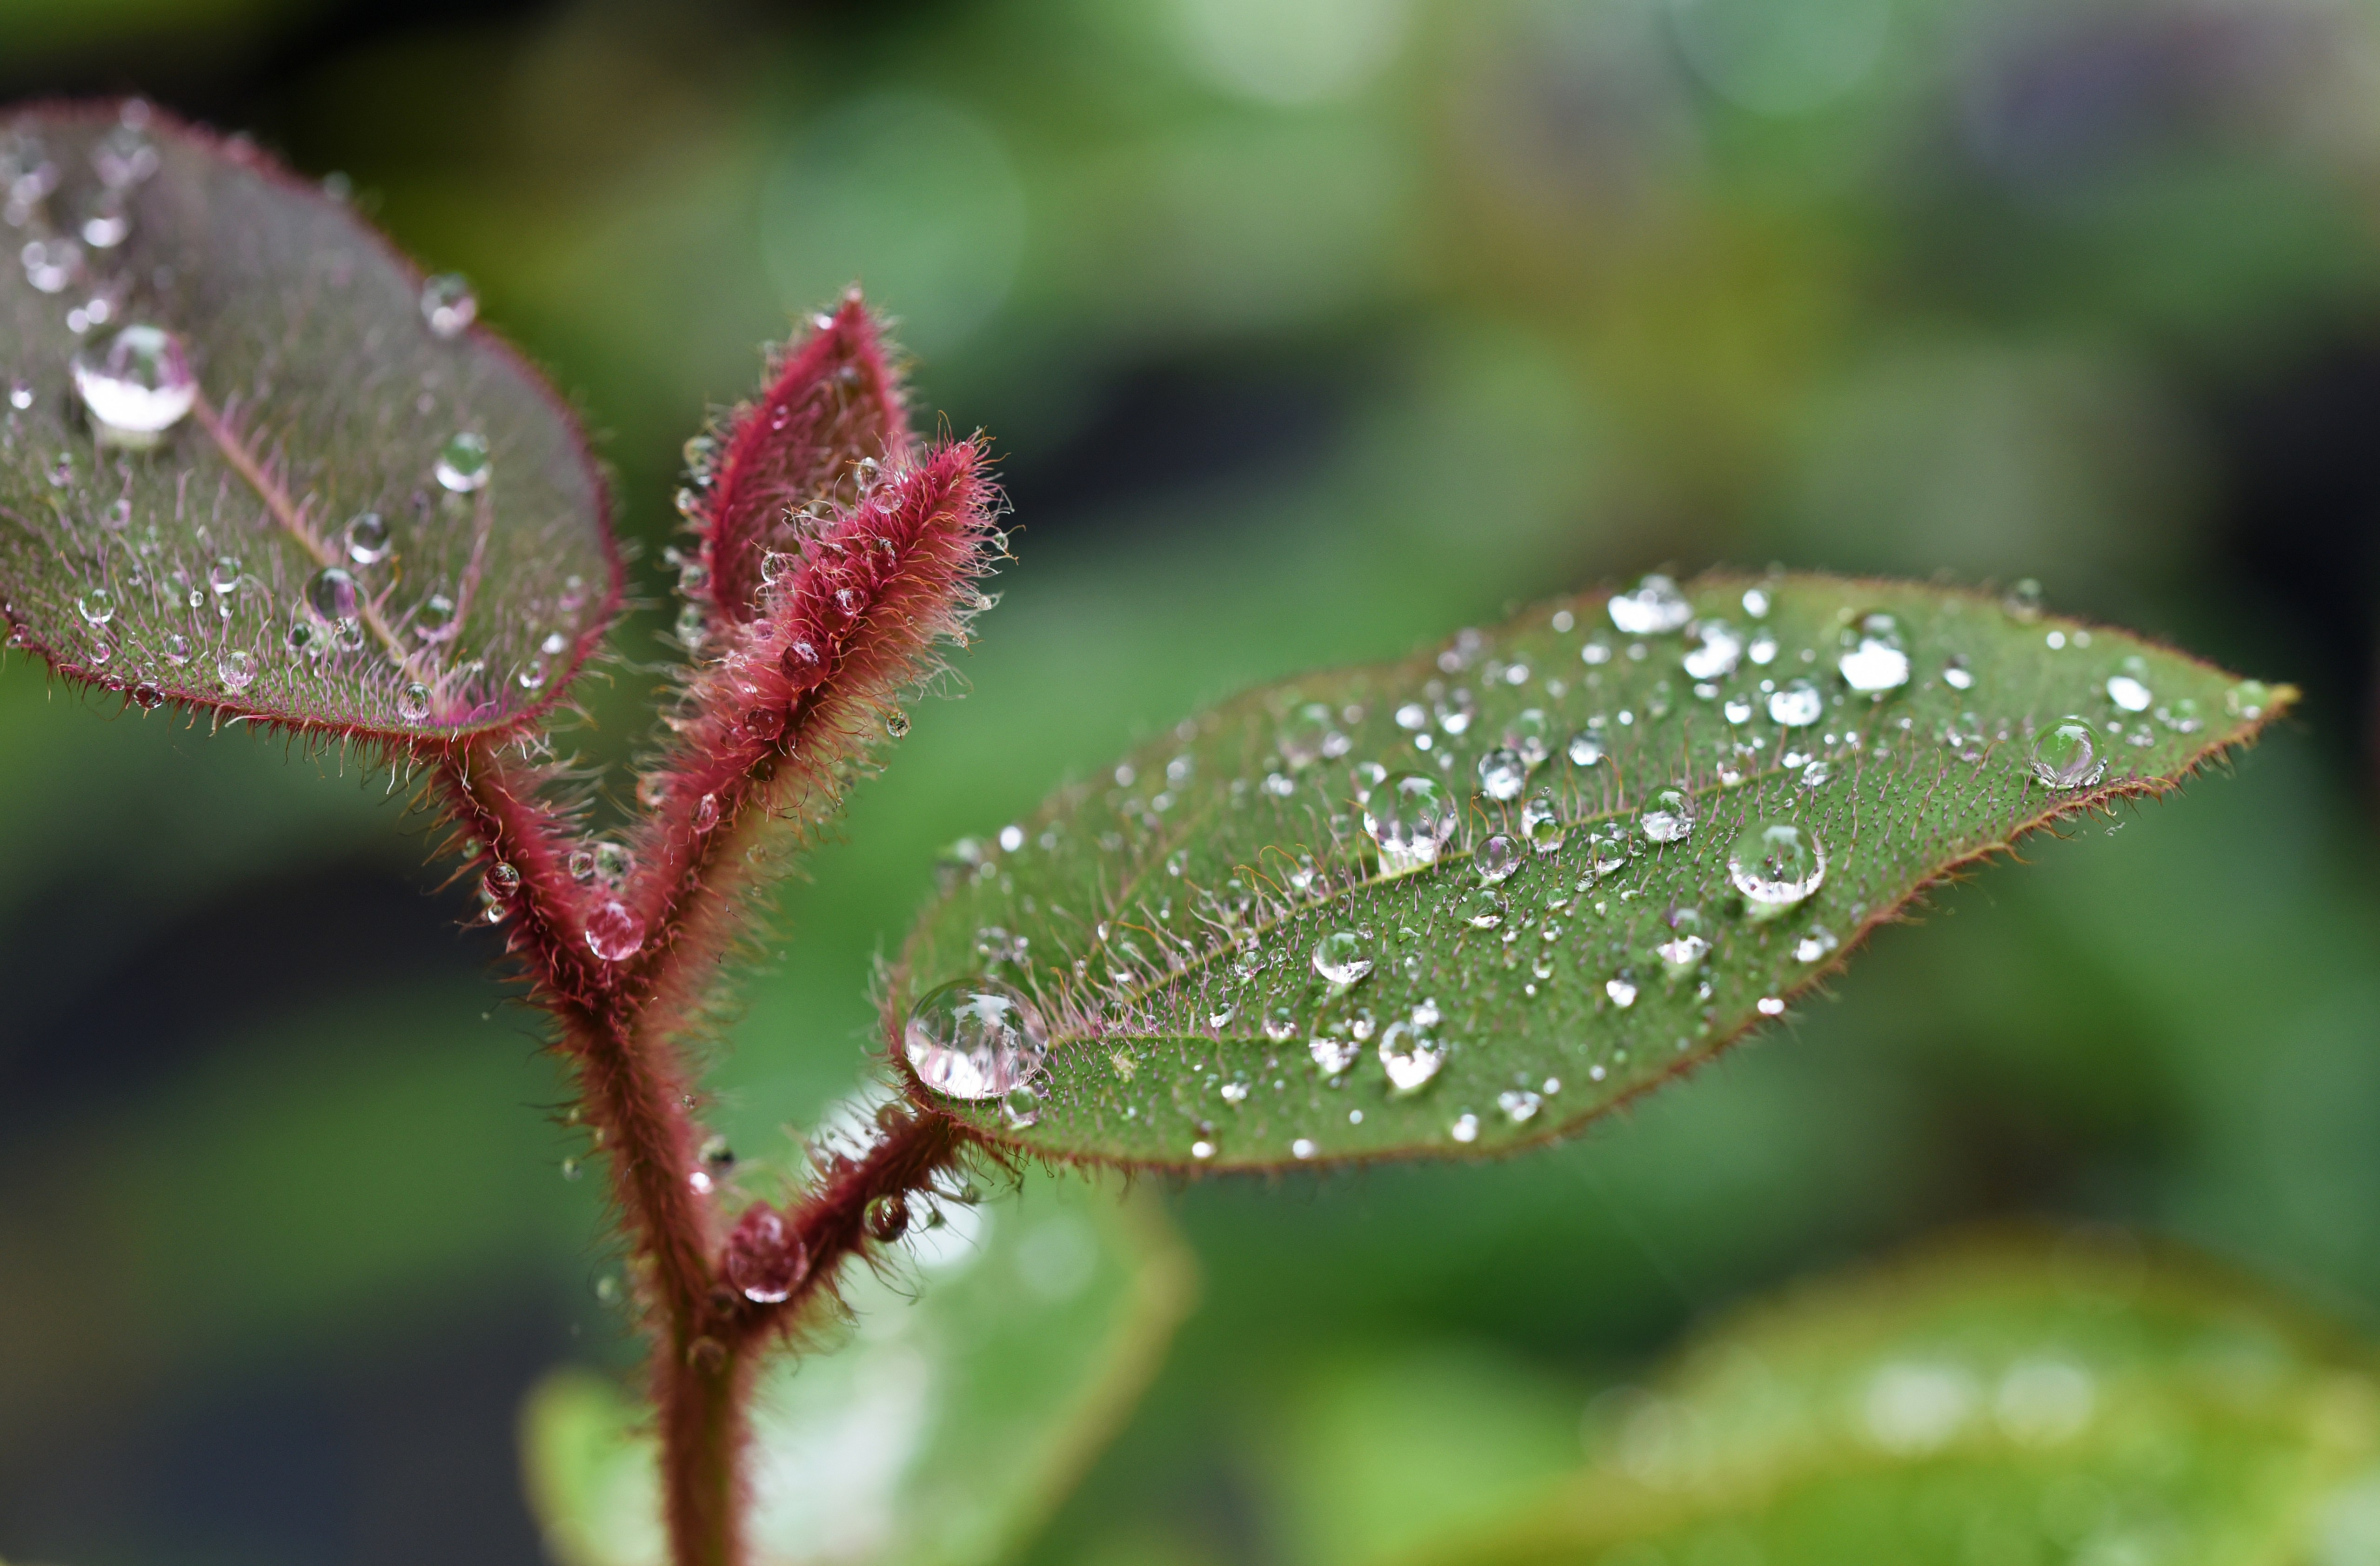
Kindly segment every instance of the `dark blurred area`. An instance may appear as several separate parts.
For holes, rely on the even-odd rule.
[[[596,431],[657,604],[680,442],[757,373],[756,346],[856,277],[916,351],[920,414],[993,432],[1023,533],[958,703],[934,703],[785,904],[785,945],[716,1072],[723,1130],[762,1158],[861,1073],[872,968],[928,891],[936,846],[996,825],[1194,705],[1304,667],[1383,658],[1523,601],[1659,567],[1767,564],[2045,586],[2055,607],[2131,625],[2307,694],[2301,714],[2223,776],[1980,874],[1876,942],[1828,1005],[1572,1146],[1511,1163],[1188,1187],[1172,1200],[1208,1274],[1205,1300],[1145,1402],[1037,1548],[1047,1561],[1357,1562],[1500,1505],[1505,1480],[1576,1456],[1578,1408],[1697,1320],[1751,1293],[1974,1219],[2040,1214],[2130,1227],[2211,1250],[2366,1328],[2380,1324],[2380,875],[2372,835],[2380,573],[2380,13],[2311,0],[926,0],[911,5],[330,5],[310,0],[5,0],[0,98],[136,91],[353,183],[359,203],[428,265],[468,273],[487,318],[546,366]],[[0,1556],[77,1566],[537,1560],[511,1450],[520,1395],[559,1361],[625,1362],[594,1184],[565,1180],[560,1083],[385,773],[82,701],[12,659],[0,684]],[[583,750],[619,762],[645,727],[650,677],[620,667],[590,688]],[[1414,1513],[1350,1521],[1348,1475],[1371,1463],[1365,1489]],[[658,609],[619,633],[635,662],[662,659]]]

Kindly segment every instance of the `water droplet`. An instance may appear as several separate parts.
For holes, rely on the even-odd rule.
[[[419,302],[420,311],[433,334],[442,339],[452,339],[463,334],[476,319],[479,302],[467,279],[460,273],[431,275],[423,284]]]
[[[1499,1094],[1497,1103],[1500,1111],[1514,1123],[1523,1123],[1534,1118],[1542,1106],[1542,1098],[1537,1092],[1525,1089],[1509,1089]]]
[[[904,1032],[904,1050],[909,1063],[924,1086],[947,1097],[973,1100],[1000,1099],[1031,1081],[1039,1071],[1048,1047],[1047,1032],[1038,1012],[1019,994],[992,981],[970,978],[947,984],[922,997],[912,1009]]]
[[[1670,577],[1657,574],[1645,576],[1633,593],[1613,595],[1607,607],[1614,626],[1630,636],[1661,635],[1678,630],[1693,619],[1693,607]]]
[[[428,718],[431,705],[431,692],[426,684],[417,681],[407,684],[397,697],[397,710],[401,718],[409,722],[420,722]]]
[[[886,712],[885,724],[888,734],[895,740],[905,737],[911,728],[910,716],[903,710],[895,708]]]
[[[1782,1014],[1786,1008],[1785,1003],[1782,999],[1775,997],[1763,997],[1756,1002],[1756,1009],[1760,1014],[1769,1017],[1775,1017]]]
[[[1400,1019],[1391,1022],[1381,1031],[1377,1051],[1393,1091],[1405,1095],[1419,1090],[1436,1075],[1446,1059],[1443,1048],[1422,1032],[1422,1024]]]
[[[589,917],[586,939],[590,950],[601,960],[610,963],[625,962],[642,948],[647,932],[644,920],[618,901],[606,903]]]
[[[1701,965],[1710,951],[1710,942],[1700,934],[1680,934],[1655,948],[1656,954],[1663,965],[1666,975],[1672,979],[1683,977]]]
[[[1491,885],[1484,885],[1470,890],[1459,899],[1463,917],[1473,929],[1493,929],[1500,925],[1508,905],[1504,897]]]
[[[1315,971],[1330,983],[1342,988],[1353,985],[1371,972],[1375,962],[1366,953],[1363,940],[1354,931],[1340,930],[1323,936],[1313,949],[1311,962]]]
[[[2244,680],[2232,686],[2226,694],[2226,708],[2233,715],[2252,721],[2261,718],[2272,701],[2271,688],[2262,681]]]
[[[482,489],[492,478],[492,465],[489,444],[483,435],[465,431],[451,437],[441,449],[432,469],[439,485],[455,493],[469,493]]]
[[[1605,988],[1607,994],[1614,1004],[1622,1009],[1633,1006],[1639,993],[1638,987],[1625,977],[1616,977],[1607,981]]]
[[[2106,771],[2106,762],[2097,755],[2095,725],[2088,719],[2070,715],[2039,735],[2033,747],[2030,765],[2034,776],[2048,788],[2063,791],[2096,784]]]
[[[432,592],[423,600],[413,617],[412,631],[421,641],[438,643],[450,639],[458,628],[456,604],[444,593]]]
[[[1607,753],[1601,737],[1590,732],[1583,731],[1572,737],[1567,748],[1568,757],[1575,766],[1592,766],[1600,762]]]
[[[720,807],[716,794],[706,793],[698,801],[691,818],[693,829],[697,833],[707,833],[715,828],[720,819]]]
[[[1421,772],[1404,772],[1389,777],[1364,804],[1363,827],[1378,846],[1380,874],[1394,877],[1433,865],[1458,825],[1458,812],[1451,792],[1437,779]]]
[[[1041,1109],[1041,1097],[1032,1083],[1021,1083],[1008,1090],[1002,1099],[1003,1120],[1014,1129],[1028,1129],[1038,1122]]]
[[[327,624],[354,619],[358,613],[358,586],[353,576],[342,567],[331,566],[318,570],[310,579],[305,589],[307,604],[315,614]]]
[[[129,497],[119,497],[110,504],[101,516],[101,523],[103,528],[112,530],[120,531],[128,527],[132,514],[132,504]]]
[[[1282,723],[1275,744],[1292,771],[1301,770],[1328,756],[1343,755],[1350,742],[1337,730],[1331,707],[1314,701],[1298,707]]]
[[[576,1157],[565,1157],[561,1162],[560,1168],[562,1175],[567,1181],[577,1181],[582,1176],[583,1169],[580,1159]]]
[[[1515,716],[1506,730],[1507,745],[1516,753],[1526,767],[1533,770],[1546,762],[1551,755],[1550,726],[1547,715],[1541,709],[1525,709]],[[1524,674],[1527,672],[1515,665],[1515,670]]]
[[[1755,918],[1766,918],[1806,900],[1823,885],[1828,863],[1823,844],[1813,832],[1790,820],[1771,819],[1748,823],[1730,846],[1728,860],[1729,879],[1747,901],[1748,910]]]
[[[72,379],[102,443],[138,449],[148,447],[188,413],[197,398],[198,386],[177,336],[153,325],[133,324],[117,333],[100,355],[78,354],[71,365]]]
[[[7,396],[9,407],[19,411],[28,410],[33,406],[35,395],[32,387],[22,379],[10,381]]]
[[[1509,801],[1519,796],[1527,783],[1528,768],[1519,755],[1512,749],[1500,747],[1490,750],[1481,757],[1476,769],[1482,789],[1490,798],[1500,801]]]
[[[1300,1137],[1292,1141],[1291,1149],[1293,1157],[1300,1160],[1311,1159],[1318,1155],[1318,1145],[1311,1138]]]
[[[1974,683],[1974,676],[1967,658],[1963,655],[1953,655],[1945,666],[1943,681],[1953,688],[1963,691],[1972,688]]]
[[[78,609],[82,618],[94,626],[104,625],[112,619],[116,612],[116,601],[111,591],[103,587],[95,587],[82,593],[78,601]]]
[[[2002,608],[2008,617],[2020,623],[2030,624],[2038,620],[2043,613],[2044,592],[2041,583],[2035,578],[2022,578],[2009,589],[2002,598]]]
[[[1672,787],[1657,791],[1641,816],[1640,824],[1645,836],[1655,843],[1670,843],[1683,840],[1692,832],[1694,823],[1693,795],[1684,789]]]
[[[1451,693],[1448,698],[1436,704],[1435,714],[1439,726],[1447,734],[1458,736],[1467,732],[1476,718],[1477,707],[1475,699],[1468,690],[1458,688]]]
[[[352,563],[367,565],[376,564],[386,558],[390,551],[390,534],[386,522],[379,513],[368,511],[359,514],[350,520],[345,531],[346,552]]]
[[[1806,964],[1820,961],[1838,948],[1838,939],[1824,927],[1814,926],[1796,944],[1793,950],[1793,956],[1797,961]]]
[[[2120,674],[2109,678],[2106,684],[2106,692],[2109,700],[2121,710],[2135,713],[2146,710],[2153,703],[2154,698],[2150,688],[2138,678],[2127,674]]]
[[[82,265],[82,248],[70,239],[31,240],[18,253],[28,283],[40,293],[55,294],[64,290]]]
[[[1696,643],[1683,657],[1681,665],[1689,677],[1698,681],[1712,681],[1723,678],[1736,670],[1743,650],[1743,638],[1723,621],[1704,621],[1694,630]]]
[[[1318,1036],[1308,1041],[1309,1054],[1317,1065],[1327,1076],[1338,1076],[1351,1069],[1362,1053],[1361,1042]]]
[[[168,662],[177,666],[187,664],[191,657],[190,646],[185,636],[176,633],[168,635],[164,645],[164,655]]]
[[[1454,1141],[1463,1144],[1469,1144],[1476,1139],[1479,1129],[1479,1121],[1475,1113],[1465,1111],[1458,1116],[1450,1127],[1450,1134]]]
[[[1897,622],[1888,613],[1872,613],[1864,616],[1855,631],[1846,630],[1842,637],[1847,649],[1837,660],[1838,671],[1847,686],[1855,693],[1879,697],[1908,683],[1911,674],[1911,661],[1904,649]]]
[[[1482,881],[1491,885],[1506,880],[1521,867],[1520,847],[1512,837],[1499,832],[1490,836],[1481,847],[1475,862]]]
[[[217,659],[216,669],[220,682],[225,689],[235,694],[245,690],[253,681],[258,671],[257,660],[250,652],[236,649],[223,654]]]
[[[208,583],[211,590],[220,597],[228,595],[237,589],[242,577],[241,562],[237,557],[224,556],[218,558],[209,569]]]
[[[1745,590],[1742,597],[1742,605],[1746,614],[1755,620],[1763,618],[1767,614],[1771,606],[1771,597],[1768,591],[1759,587],[1754,587]]]
[[[1566,837],[1567,828],[1551,791],[1541,791],[1524,807],[1520,819],[1523,836],[1536,854],[1544,855],[1555,853],[1561,847]]]
[[[1783,727],[1802,727],[1815,723],[1824,713],[1825,698],[1810,680],[1796,678],[1770,695],[1767,703],[1770,720]]]

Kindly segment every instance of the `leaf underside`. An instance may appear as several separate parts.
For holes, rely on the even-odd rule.
[[[54,171],[55,188],[10,219],[9,246],[34,259],[0,267],[0,598],[17,639],[70,674],[141,695],[315,728],[402,736],[516,727],[552,701],[599,639],[618,601],[603,486],[573,418],[519,356],[475,324],[432,328],[419,273],[344,205],[249,148],[107,104],[30,108],[0,124],[0,163]],[[128,326],[157,326],[177,338],[199,396],[148,450],[106,443],[70,368],[79,354],[104,371],[110,346]],[[458,433],[485,440],[489,478],[476,491],[441,482],[437,463]],[[366,560],[350,549],[349,523],[367,512],[383,519],[386,555]],[[334,592],[307,590],[326,566],[354,577],[357,612],[342,617]]]
[[[2168,786],[2289,699],[2141,639],[1954,589],[1810,577],[1713,577],[1687,586],[1694,624],[1662,635],[1622,635],[1600,595],[1551,603],[1401,663],[1311,676],[1249,692],[1140,747],[1111,773],[1065,789],[996,840],[965,844],[910,938],[886,1004],[896,1055],[912,1002],[953,979],[986,977],[1027,998],[1049,1033],[1038,1100],[968,1101],[912,1090],[997,1140],[1050,1156],[1148,1166],[1225,1168],[1506,1148],[1557,1135],[1710,1055],[1838,968],[1855,941],[1933,880],[2055,819]],[[1358,800],[1382,771],[1434,776],[1463,800],[1459,828],[1432,866],[1386,877]],[[1754,821],[1798,825],[1826,854],[1824,880],[1807,899],[1761,919],[1730,876],[1730,854]],[[1890,614],[1910,665],[1906,683],[1878,697],[1850,690],[1838,664],[1873,613]],[[1523,839],[1523,810],[1547,790],[1562,823],[1552,852],[1522,851],[1497,908],[1480,905],[1482,852],[1494,834]],[[2070,714],[2089,719],[2104,773],[2080,787],[2050,788],[2034,773],[2034,742]],[[1483,788],[1482,757],[1537,735],[1550,750],[1508,803]],[[1745,648],[1733,672],[1699,681],[1682,665],[1718,621]],[[1417,1090],[1392,1083],[1381,1043],[1428,1045],[1442,1064]],[[1686,835],[1657,842],[1645,807],[1671,785],[1691,796]],[[1789,726],[1770,705],[1802,679],[1815,688],[1816,720]],[[1318,944],[1345,936],[1331,952],[1371,965],[1351,987],[1317,971]],[[1709,945],[1704,959],[1673,965],[1658,951],[1694,934]],[[1603,753],[1583,765],[1569,747],[1583,734]]]
[[[1419,1557],[1440,1566],[1537,1566],[1616,1560],[1761,1560],[1780,1566],[1853,1560],[2153,1560],[2191,1562],[2368,1560],[2380,1537],[2380,1387],[2369,1352],[2299,1318],[2277,1302],[2186,1264],[2027,1236],[1962,1246],[1762,1309],[1709,1339],[1653,1390],[1601,1400],[1589,1420],[1590,1467],[1555,1499],[1483,1538]]]
[[[752,1422],[750,1555],[757,1566],[868,1560],[931,1566],[976,1566],[1006,1557],[1065,1493],[1153,1373],[1192,1289],[1187,1257],[1157,1208],[1077,1181],[1031,1174],[1020,1197],[953,1212],[941,1227],[917,1231],[897,1253],[903,1281],[856,1272],[843,1282],[858,1324],[836,1354],[776,1357],[761,1372]],[[552,1557],[565,1566],[660,1566],[665,1559],[649,1415],[610,1380],[576,1368],[554,1373],[531,1393],[522,1426],[529,1498]]]

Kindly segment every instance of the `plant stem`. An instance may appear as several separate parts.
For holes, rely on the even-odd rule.
[[[675,1326],[656,1346],[656,1403],[659,1410],[665,1516],[674,1566],[736,1566],[742,1558],[739,1465],[749,1383],[750,1355],[710,1336]]]

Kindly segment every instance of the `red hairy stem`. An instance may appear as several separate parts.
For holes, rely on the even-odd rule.
[[[979,440],[917,450],[902,422],[901,397],[872,322],[855,297],[817,328],[727,435],[706,497],[686,507],[698,530],[700,565],[683,584],[708,613],[708,650],[681,692],[671,746],[638,791],[649,810],[632,830],[625,879],[589,876],[576,820],[540,797],[556,774],[493,747],[457,747],[444,757],[436,786],[457,821],[491,856],[481,885],[504,905],[509,940],[571,1058],[655,1312],[653,1371],[668,1526],[677,1566],[734,1566],[741,1560],[739,1467],[753,1355],[770,1331],[789,1331],[869,1235],[868,1203],[918,1189],[955,1162],[966,1140],[953,1122],[905,1104],[888,1109],[864,1155],[823,1157],[817,1189],[788,1212],[756,1204],[728,1229],[699,1163],[690,1072],[678,1047],[741,930],[759,850],[774,839],[800,842],[831,815],[866,753],[886,736],[897,693],[932,673],[937,642],[965,637],[990,558],[999,497]]]

